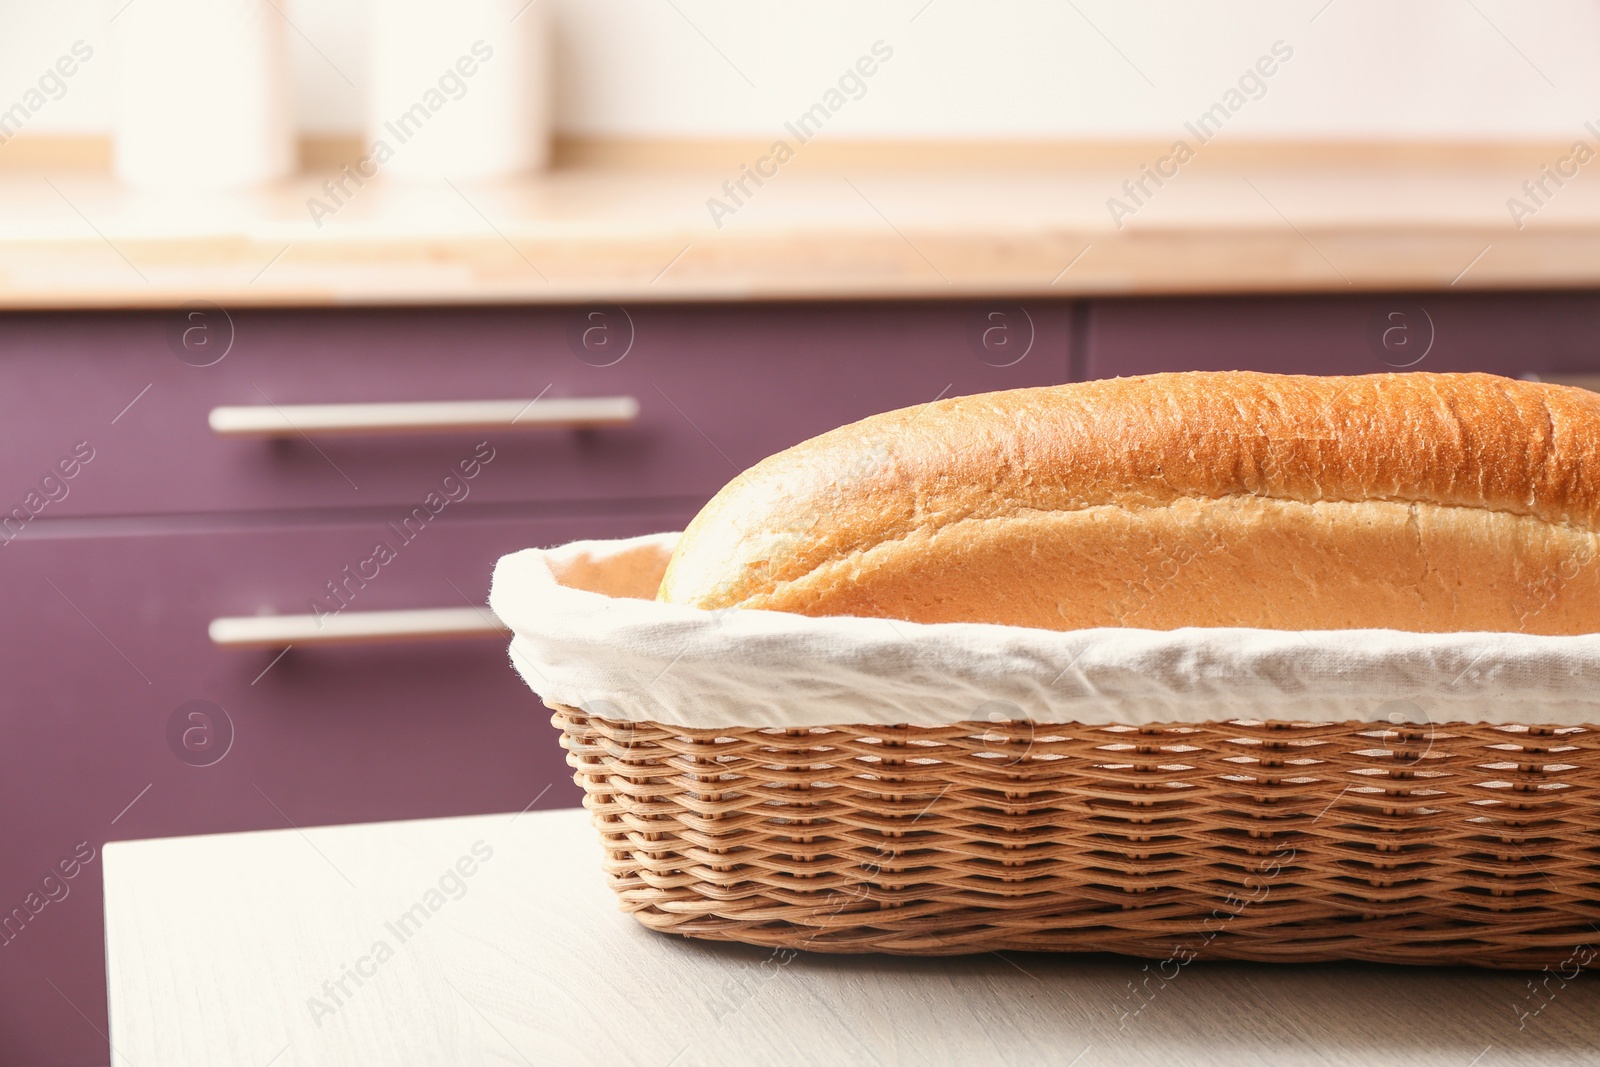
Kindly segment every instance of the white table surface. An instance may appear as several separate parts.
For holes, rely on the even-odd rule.
[[[1382,967],[1191,964],[1142,1000],[1129,990],[1147,974],[1140,960],[1013,953],[929,959],[802,954],[786,961],[766,949],[692,941],[650,933],[618,910],[598,868],[599,844],[584,812],[562,811],[116,843],[104,848],[112,1063],[143,1067],[195,1065],[537,1064],[904,1064],[981,1063],[1174,1067],[1193,1065],[1407,1064],[1464,1067],[1600,1062],[1600,985],[1587,973],[1532,995],[1528,974]],[[388,925],[419,903],[422,909],[403,939]],[[475,848],[489,857],[447,876]]]

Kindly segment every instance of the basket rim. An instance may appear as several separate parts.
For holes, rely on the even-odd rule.
[[[509,554],[496,565],[489,605],[512,630],[510,661],[535,694],[570,706],[591,707],[606,718],[700,728],[991,721],[1150,723],[1264,720],[1583,725],[1600,721],[1600,634],[1561,636],[1471,632],[1430,634],[1388,630],[1285,631],[1239,628],[1045,630],[983,623],[917,623],[863,617],[815,617],[756,609],[707,610],[658,602],[652,596],[681,533],[667,532],[631,538],[581,541]]]

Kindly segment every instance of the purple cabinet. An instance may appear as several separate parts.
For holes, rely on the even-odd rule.
[[[1085,340],[1075,368],[1080,377],[1095,378],[1195,369],[1239,369],[1318,374],[1358,374],[1397,371],[1483,371],[1516,377],[1528,373],[1585,372],[1600,368],[1600,296],[1586,293],[1534,294],[1435,293],[1328,297],[1137,299],[1097,301],[1085,309]]]
[[[946,396],[1065,381],[1075,307],[968,303],[693,307],[426,309],[0,315],[0,517],[20,506],[30,517],[0,537],[1,683],[0,804],[14,822],[0,861],[0,1063],[106,1064],[99,850],[106,840],[567,806],[580,802],[545,712],[509,665],[503,640],[256,652],[220,651],[205,630],[215,616],[304,613],[383,539],[396,554],[350,601],[350,611],[482,604],[495,559],[525,546],[678,529],[735,473],[774,451],[866,414]],[[642,412],[635,425],[601,430],[266,441],[216,438],[206,420],[215,405],[512,398],[546,396],[635,396]],[[465,493],[403,546],[394,528],[487,440],[493,452]]]

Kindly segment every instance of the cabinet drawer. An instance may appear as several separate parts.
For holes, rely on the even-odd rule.
[[[44,977],[104,1027],[102,926],[98,858],[67,881],[43,882],[84,841],[97,853],[105,840],[571,806],[580,802],[546,712],[510,666],[505,639],[293,650],[274,663],[275,651],[241,652],[214,648],[206,624],[216,615],[307,611],[309,601],[387,538],[396,554],[352,599],[349,610],[482,604],[494,559],[518,548],[592,536],[624,536],[682,527],[687,514],[639,514],[587,520],[457,520],[446,514],[406,545],[377,522],[108,538],[32,538],[9,545],[0,559],[0,594],[13,609],[0,617],[0,642],[4,642],[4,743],[0,745],[0,809],[16,816],[0,861],[0,915],[26,906],[29,894],[68,893],[6,929],[0,999],[8,1016],[0,1033],[51,1037],[28,1055],[0,1036],[6,1062],[105,1062],[104,1043]],[[346,891],[332,856],[329,891]]]
[[[1,515],[28,500],[50,517],[418,505],[486,439],[496,458],[468,488],[475,501],[567,501],[646,498],[696,507],[742,468],[800,440],[877,411],[959,394],[1062,381],[1067,374],[1070,305],[1045,303],[1025,309],[981,304],[795,305],[706,307],[397,309],[10,315],[0,318]],[[217,437],[207,423],[214,407],[534,399],[632,397],[640,409],[633,424],[582,430],[493,430],[257,439]],[[228,348],[211,366],[192,366],[173,353],[209,359],[221,352],[216,346],[196,356],[179,343],[186,329]],[[79,442],[94,455],[67,481],[53,475]]]
[[[14,706],[31,709],[7,724],[7,759],[27,758],[0,773],[0,795],[21,803],[41,773],[106,802],[157,777],[152,793],[118,825],[131,834],[184,833],[273,825],[255,782],[297,822],[335,822],[500,810],[553,782],[551,799],[575,801],[553,734],[524,683],[511,672],[503,637],[438,642],[295,648],[274,663],[278,651],[215,648],[207,628],[215,617],[482,606],[495,560],[510,551],[591,536],[625,536],[682,527],[689,514],[659,513],[584,519],[453,518],[446,513],[408,541],[384,521],[309,524],[297,527],[171,532],[156,536],[37,538],[8,545],[0,589],[8,603],[31,606],[0,621],[0,639],[6,642],[5,682]],[[238,728],[229,756],[203,773],[183,763],[166,748],[165,721],[175,707],[194,698],[221,704]]]
[[[1482,371],[1507,375],[1591,372],[1600,367],[1600,297],[1592,294],[1484,294],[1430,293],[1390,296],[1098,300],[1089,308],[1082,368],[1090,378],[1197,369],[1238,369],[1317,374],[1358,374],[1410,369],[1424,371]]]

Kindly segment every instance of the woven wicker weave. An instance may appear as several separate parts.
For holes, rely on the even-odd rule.
[[[550,706],[607,852],[606,869],[624,907],[650,928],[696,937],[817,951],[957,954],[1001,949],[1107,951],[1155,958],[1302,961],[1348,958],[1423,964],[1535,967],[1557,964],[1577,945],[1600,941],[1600,730],[1594,727],[1251,722],[1106,726],[969,723],[945,727],[838,726],[825,728],[696,730],[591,717],[575,707]]]

